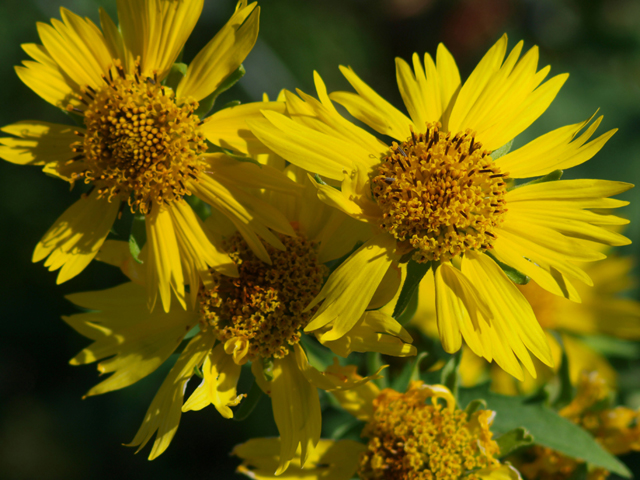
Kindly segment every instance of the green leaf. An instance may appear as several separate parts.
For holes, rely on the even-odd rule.
[[[186,75],[188,66],[183,63],[174,63],[171,68],[166,78],[165,83],[166,86],[174,90],[177,90],[178,85],[184,76]]]
[[[203,221],[207,219],[211,214],[211,207],[207,203],[203,201],[195,195],[190,195],[185,197],[187,203],[191,206],[194,211],[199,217]]]
[[[500,453],[499,458],[503,458],[514,452],[516,450],[520,448],[532,445],[534,438],[525,428],[518,427],[496,438],[496,441],[500,449]]]
[[[486,251],[485,254],[489,256],[493,260],[497,263],[510,280],[517,284],[521,285],[525,285],[529,283],[530,277],[524,274],[512,267],[500,261],[496,258],[490,252]]]
[[[410,382],[420,379],[420,365],[423,359],[429,355],[425,352],[422,352],[415,357],[412,361],[407,362],[400,373],[391,383],[391,388],[399,392],[405,392]]]
[[[346,437],[352,437],[359,438],[364,425],[363,422],[351,417],[351,419],[346,422],[341,424],[331,433],[330,438],[337,441]]]
[[[230,108],[241,105],[241,101],[237,100],[232,100],[221,107],[220,110],[223,110],[227,108]]]
[[[134,216],[129,237],[129,246],[131,254],[135,261],[139,263],[144,263],[139,257],[140,252],[146,241],[146,237],[145,216],[139,214]]]
[[[193,374],[197,376],[202,379],[204,379],[204,376],[201,370],[201,368],[196,365],[194,368]]]
[[[581,338],[581,341],[585,343],[590,347],[605,355],[619,358],[632,359],[640,358],[640,344],[633,342],[603,335],[593,335],[589,335]]]
[[[365,355],[366,366],[368,375],[371,375],[378,371],[384,364],[382,361],[381,353],[377,352],[367,352]],[[385,368],[381,373],[381,377],[372,381],[382,389],[389,387],[388,386],[388,375]]]
[[[302,335],[300,340],[307,356],[310,364],[314,367],[322,371],[323,371],[329,366],[333,364],[333,355],[331,351],[323,346],[313,337],[309,335]]]
[[[462,349],[451,356],[442,369],[440,383],[448,388],[452,393],[457,402],[458,400],[459,374],[459,369],[462,353]]]
[[[407,275],[397,302],[392,317],[398,320],[408,306],[422,279],[429,270],[431,266],[431,262],[419,263],[412,260],[407,265]]]
[[[574,396],[574,390],[571,382],[570,375],[569,362],[562,338],[557,332],[551,331],[552,334],[561,347],[562,349],[562,354],[560,368],[557,375],[557,378],[559,382],[557,393],[555,398],[552,403],[552,405],[555,409],[559,410],[569,404],[572,400]]]
[[[563,174],[563,170],[555,170],[544,176],[534,180],[522,184],[516,185],[509,190],[512,190],[526,186],[553,181],[560,180]]]
[[[503,156],[507,154],[511,149],[513,144],[514,138],[507,143],[501,147],[491,153],[491,156],[494,161]]]
[[[414,316],[416,312],[418,307],[419,295],[417,288],[413,293],[406,307],[402,313],[398,316],[397,321],[402,325],[406,325]]]
[[[264,394],[255,380],[246,398],[241,402],[239,407],[236,412],[234,412],[233,420],[238,421],[243,421],[250,415],[257,405]]]
[[[516,428],[523,427],[534,437],[536,444],[553,449],[570,457],[586,461],[592,465],[604,468],[621,476],[628,478],[632,476],[628,468],[614,456],[603,449],[590,434],[577,425],[564,418],[538,401],[534,402],[527,398],[495,394],[489,391],[489,384],[467,389],[461,388],[459,393],[461,405],[467,405],[470,401],[480,398],[485,400],[489,409],[493,410],[497,413],[491,429],[495,434],[504,434]]]
[[[200,118],[204,118],[212,109],[218,96],[233,86],[245,75],[246,71],[241,64],[234,72],[225,79],[215,91],[205,98],[200,101],[198,109],[194,113]]]
[[[482,399],[477,399],[470,402],[469,403],[465,409],[465,413],[469,416],[479,410],[486,410],[487,406],[486,402]]]

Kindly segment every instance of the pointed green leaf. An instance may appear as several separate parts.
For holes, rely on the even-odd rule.
[[[234,413],[233,420],[238,421],[242,421],[246,419],[253,411],[259,402],[263,395],[264,394],[255,380],[246,398],[241,401],[239,408]]]
[[[499,458],[503,458],[520,448],[532,445],[534,438],[525,428],[518,427],[496,438],[500,451]]]
[[[501,147],[491,153],[491,156],[494,161],[503,156],[507,154],[511,150],[513,143],[514,139],[513,139]]]
[[[627,467],[614,456],[602,448],[588,432],[539,402],[528,398],[500,395],[489,391],[489,385],[484,385],[468,389],[461,388],[459,392],[461,406],[465,405],[474,400],[480,398],[485,400],[489,409],[496,411],[496,415],[491,430],[497,434],[504,434],[516,428],[523,427],[534,437],[535,444],[550,448],[573,458],[585,461],[595,466],[604,468],[621,476],[628,478],[632,475]]]
[[[182,79],[186,74],[188,68],[186,64],[182,63],[174,63],[171,68],[165,80],[165,85],[175,91],[176,91],[178,85]]]
[[[482,399],[477,399],[470,402],[469,403],[465,409],[465,413],[469,416],[479,410],[486,410],[487,406],[486,402]]]
[[[458,390],[460,377],[459,374],[459,369],[462,353],[462,348],[459,351],[452,355],[442,369],[440,383],[448,388],[452,393],[457,402],[458,400]]]
[[[398,320],[407,308],[422,279],[429,270],[431,266],[431,262],[419,263],[412,260],[407,265],[407,274],[399,297],[392,316]]]
[[[397,391],[402,392],[406,391],[410,382],[420,379],[420,367],[422,360],[428,356],[427,352],[422,352],[416,356],[413,360],[407,362],[398,376],[394,378],[390,387]]]
[[[510,280],[519,285],[526,285],[531,281],[530,277],[524,274],[512,267],[500,261],[491,254],[490,252],[486,251],[485,254],[487,255],[500,267]]]
[[[539,178],[522,184],[516,185],[512,188],[508,190],[516,189],[524,186],[528,186],[536,184],[559,180],[563,174],[563,170],[555,170],[544,176]]]
[[[135,261],[139,263],[144,263],[139,257],[140,252],[146,241],[145,215],[134,215],[132,223],[129,238],[129,246],[131,254]]]
[[[367,370],[367,375],[372,375],[379,370],[384,364],[382,361],[381,353],[377,352],[367,352],[365,355],[366,366]],[[386,369],[380,373],[381,377],[373,380],[373,381],[379,388],[383,389],[388,387],[388,375]]]
[[[241,64],[232,74],[228,76],[214,92],[199,102],[199,106],[195,113],[198,117],[203,118],[210,112],[213,107],[218,96],[233,86],[245,75],[246,71]]]

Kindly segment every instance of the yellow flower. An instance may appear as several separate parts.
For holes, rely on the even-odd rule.
[[[357,471],[359,479],[432,479],[453,480],[462,479],[475,480],[484,479],[519,480],[519,474],[513,467],[501,464],[495,457],[500,453],[490,428],[496,412],[484,410],[468,413],[457,408],[454,397],[448,389],[441,385],[425,385],[420,380],[411,383],[405,394],[391,389],[380,390],[372,383],[364,383],[353,389],[334,393],[344,408],[360,420],[367,421],[361,436],[368,439],[366,447],[344,440],[338,442],[324,441],[329,452],[335,452],[327,463],[340,474],[328,477],[325,469],[316,467],[310,471],[300,469],[292,472],[288,478],[315,480],[322,478],[349,479]],[[255,439],[235,448],[233,453],[244,460],[238,471],[256,479],[272,478],[267,468],[274,463],[275,447],[280,439]],[[350,454],[336,454],[339,448]],[[356,381],[359,377],[353,373],[351,380]]]
[[[601,259],[604,255],[593,248],[594,242],[621,246],[630,240],[601,226],[627,223],[624,219],[590,210],[623,206],[627,202],[606,198],[631,188],[630,184],[597,180],[567,180],[531,183],[514,187],[507,179],[528,178],[575,166],[590,159],[615,132],[611,131],[589,142],[601,119],[588,126],[589,120],[553,131],[498,159],[497,150],[522,132],[545,111],[568,76],[564,73],[542,83],[550,67],[537,71],[538,49],[534,46],[521,59],[522,41],[506,57],[507,37],[503,36],[487,53],[463,85],[451,54],[440,44],[435,63],[427,53],[423,66],[417,54],[413,58],[413,70],[401,58],[396,61],[398,85],[411,119],[386,102],[348,68],[340,68],[357,93],[337,92],[329,96],[318,74],[314,75],[319,101],[303,93],[286,93],[287,114],[264,111],[265,119],[247,122],[258,138],[290,162],[324,177],[329,184],[317,183],[319,197],[328,204],[377,229],[377,233],[334,272],[313,305],[323,302],[306,330],[331,327],[327,337],[338,338],[344,334],[366,306],[389,267],[410,256],[419,263],[429,262],[434,273],[439,336],[447,353],[459,350],[463,338],[474,353],[496,363],[518,379],[523,377],[521,364],[535,376],[532,354],[548,366],[553,363],[548,344],[529,304],[500,266],[499,261],[533,278],[543,289],[579,302],[575,280],[591,285],[591,280],[576,263]],[[389,145],[340,116],[331,100],[341,103],[353,116],[381,134],[396,139]]]
[[[584,270],[593,280],[593,288],[579,284],[575,287],[582,299],[582,303],[571,302],[550,293],[533,282],[518,287],[532,307],[538,322],[545,329],[557,370],[561,360],[562,349],[553,335],[549,331],[553,330],[559,333],[569,360],[570,376],[573,383],[577,383],[583,371],[597,371],[613,387],[616,382],[616,373],[605,357],[592,348],[585,339],[593,335],[602,335],[631,340],[640,339],[640,303],[632,299],[624,298],[620,295],[635,285],[635,279],[631,274],[634,263],[630,257],[611,256],[604,261],[584,265]],[[537,380],[526,374],[523,382],[517,382],[498,368],[491,367],[492,390],[505,394],[530,393],[556,375],[553,370],[539,365]],[[418,307],[411,323],[428,336],[437,337],[437,330],[433,282],[430,278],[424,280],[419,287]],[[488,364],[465,348],[462,359],[461,375],[463,384],[468,386],[476,384],[486,376]]]
[[[184,198],[194,195],[226,215],[252,244],[258,245],[257,235],[280,250],[285,247],[269,229],[292,236],[294,232],[283,216],[274,209],[264,205],[244,187],[262,187],[283,190],[293,187],[280,173],[253,165],[239,166],[223,153],[208,154],[206,141],[242,153],[260,154],[264,149],[245,127],[244,121],[267,107],[283,111],[283,102],[247,104],[223,110],[203,120],[195,113],[200,102],[205,102],[239,67],[257,40],[260,8],[241,0],[229,21],[195,58],[179,81],[167,77],[201,13],[204,0],[118,0],[119,29],[102,9],[100,13],[102,29],[62,7],[62,21],[37,24],[42,45],[26,44],[22,48],[33,58],[15,69],[22,81],[48,102],[71,113],[84,123],[82,129],[37,121],[22,121],[1,129],[14,137],[0,138],[0,158],[21,165],[43,165],[44,172],[74,184],[79,181],[92,187],[59,218],[37,245],[32,261],[47,259],[45,264],[51,271],[59,269],[58,284],[78,275],[96,255],[124,206],[146,217],[147,247],[141,259],[146,263],[150,308],[154,308],[159,290],[164,310],[169,311],[172,289],[184,307],[184,283],[207,275],[209,267],[226,274],[237,275],[236,268],[227,255],[215,248],[202,230],[202,224]],[[255,254],[268,261],[263,247]]]
[[[302,332],[314,312],[303,310],[321,288],[327,269],[324,263],[345,256],[365,233],[358,222],[320,202],[311,183],[300,169],[291,165],[285,171],[288,178],[305,183],[301,201],[280,192],[262,192],[261,199],[284,213],[297,235],[279,238],[288,247],[283,251],[263,246],[272,259],[272,265],[261,261],[225,216],[214,212],[207,222],[222,236],[212,235],[214,243],[223,247],[238,268],[239,277],[230,277],[211,271],[211,281],[195,291],[198,308],[174,308],[167,313],[147,311],[144,296],[145,270],[130,257],[126,243],[108,240],[99,255],[100,260],[119,266],[132,282],[105,291],[75,294],[68,297],[73,303],[92,311],[65,318],[71,327],[95,341],[72,360],[71,364],[84,364],[108,358],[97,365],[100,373],[114,373],[89,391],[88,396],[130,386],[159,367],[183,341],[191,338],[153,400],[142,425],[131,445],[142,447],[158,432],[149,458],[155,458],[166,449],[176,431],[182,411],[199,410],[211,404],[226,418],[234,417],[232,408],[245,397],[236,391],[242,365],[251,362],[251,371],[259,387],[271,397],[274,417],[282,439],[278,473],[283,472],[299,450],[299,459],[303,464],[312,457],[320,437],[321,413],[317,387],[329,391],[353,387],[369,379],[349,380],[350,368],[330,364],[323,373],[311,365],[300,343]],[[378,309],[363,313],[354,326],[339,342],[323,342],[320,331],[317,338],[336,352],[346,355],[352,351],[375,351],[398,356],[416,355],[410,336],[393,318]],[[183,405],[185,383],[194,375],[194,368],[202,366],[203,381]]]
[[[606,401],[611,393],[604,379],[596,372],[583,372],[580,379],[576,396],[573,401],[558,413],[588,431],[602,447],[614,455],[620,455],[633,451],[640,451],[640,412],[625,407],[603,408],[600,404]],[[555,480],[564,480],[572,477],[578,467],[585,462],[567,457],[546,447],[534,446],[526,451],[520,459],[515,457],[519,469],[526,479]],[[605,469],[592,467],[588,470],[587,480],[604,480],[611,474]]]

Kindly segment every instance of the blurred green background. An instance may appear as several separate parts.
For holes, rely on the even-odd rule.
[[[240,83],[220,100],[221,105],[232,99],[257,101],[265,90],[273,99],[281,88],[299,88],[312,93],[312,70],[320,73],[331,90],[349,88],[336,67],[350,64],[363,79],[398,107],[402,104],[395,84],[394,57],[409,59],[413,51],[434,53],[438,43],[443,41],[456,57],[464,79],[491,44],[507,31],[511,46],[523,38],[527,46],[540,45],[542,65],[552,64],[552,73],[570,72],[571,76],[549,111],[516,141],[517,145],[559,126],[584,120],[598,108],[606,116],[600,130],[621,129],[593,160],[566,173],[567,177],[604,178],[638,183],[640,167],[640,1],[629,0],[263,0],[260,39],[245,64],[248,73]],[[81,401],[81,397],[98,379],[94,366],[71,367],[66,362],[88,343],[59,319],[75,311],[62,295],[78,291],[105,288],[124,280],[116,270],[94,262],[82,275],[61,286],[55,286],[55,274],[30,261],[33,246],[52,223],[78,196],[63,183],[44,176],[37,167],[21,167],[2,162],[0,166],[0,250],[3,259],[0,280],[0,479],[232,478],[237,461],[228,455],[232,446],[253,436],[277,434],[268,402],[263,400],[249,420],[242,423],[223,420],[213,407],[185,415],[171,447],[158,460],[147,462],[148,448],[138,455],[120,444],[131,441],[163,376],[164,370],[125,390]],[[30,118],[67,123],[67,117],[42,100],[19,81],[12,68],[26,58],[19,44],[38,41],[35,22],[58,18],[60,4],[97,22],[99,5],[115,17],[115,0],[3,0],[0,4],[0,125]],[[184,52],[188,62],[232,14],[234,0],[205,0],[204,12]],[[640,367],[637,361],[617,359],[625,401],[635,407],[640,406]],[[638,221],[640,190],[636,189],[621,196],[633,203],[620,213]],[[636,242],[621,253],[638,255],[640,224],[635,220],[626,232]],[[632,454],[623,459],[640,475],[640,456]]]

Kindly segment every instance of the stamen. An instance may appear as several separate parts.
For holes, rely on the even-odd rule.
[[[509,174],[499,171],[488,154],[474,138],[472,132],[444,133],[439,131],[440,124],[428,124],[425,134],[418,134],[412,131],[410,137],[400,145],[393,143],[391,150],[378,169],[380,174],[372,180],[373,195],[383,211],[382,226],[400,242],[404,242],[414,250],[413,259],[420,262],[447,260],[469,249],[483,250],[491,248],[494,237],[493,230],[503,221],[504,209],[497,209],[498,205],[503,205],[507,187],[503,179]]]

